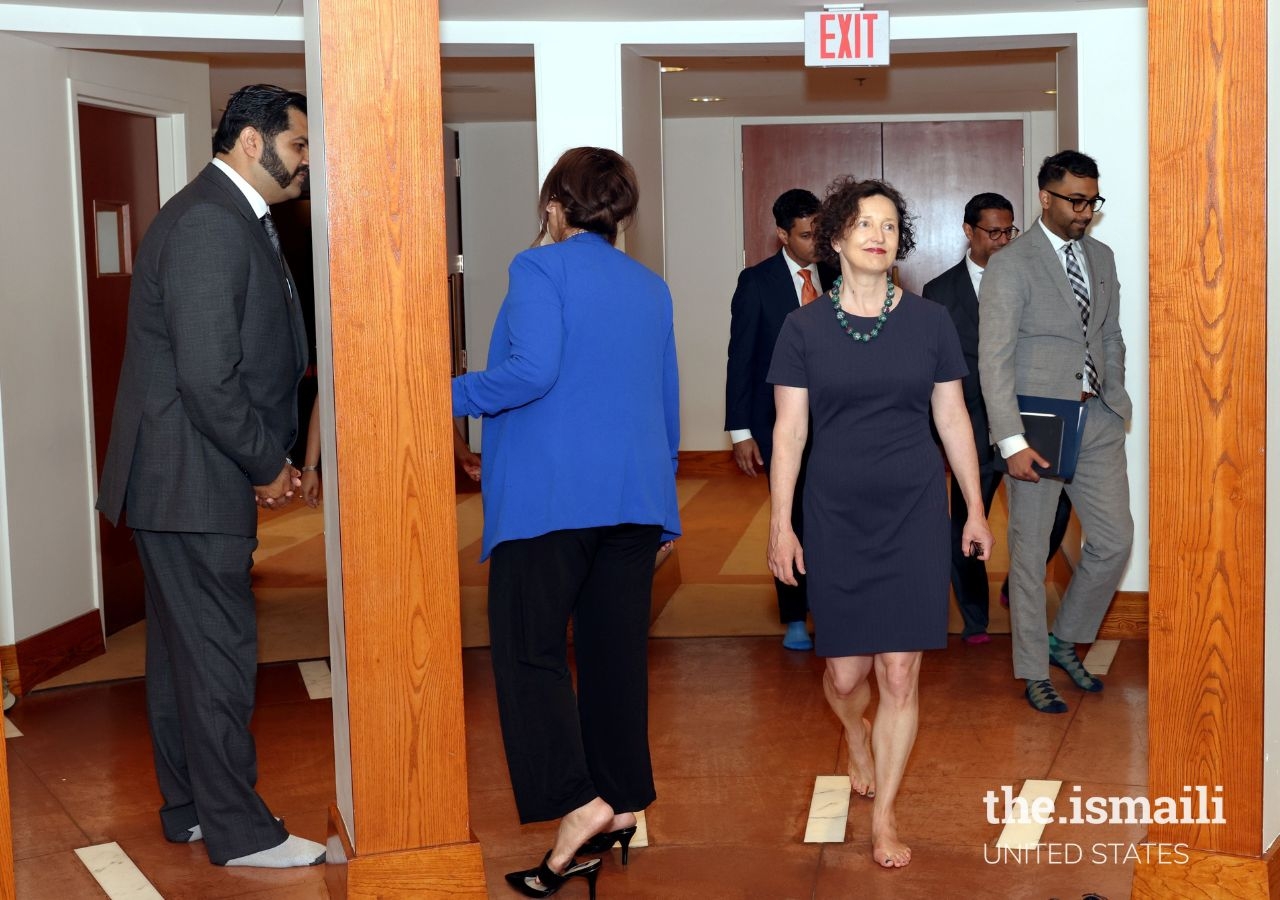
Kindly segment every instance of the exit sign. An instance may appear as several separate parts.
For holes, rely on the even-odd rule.
[[[828,11],[805,13],[805,66],[885,66],[889,64],[889,15],[886,11],[848,10],[833,9]]]

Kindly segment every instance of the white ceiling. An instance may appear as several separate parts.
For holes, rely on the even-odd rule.
[[[601,3],[588,0],[440,0],[441,18],[451,20],[535,20],[544,21],[585,19],[615,21],[713,20],[793,18],[823,5],[813,0],[610,0]],[[37,0],[22,5],[122,11],[301,16],[303,0]],[[1146,7],[1146,0],[984,0],[967,4],[974,13],[1032,12],[1089,9]],[[869,0],[868,6],[903,15],[954,14],[963,10],[964,0]]]
[[[1053,109],[1056,72],[1053,47],[940,53],[895,53],[891,67],[871,69],[806,69],[798,56],[698,56],[698,47],[682,47],[680,57],[656,55],[665,63],[687,65],[687,71],[663,76],[663,114],[669,117],[726,116],[835,116],[925,113],[950,113]],[[440,0],[441,16],[447,20],[554,20],[579,18],[646,21],[740,19],[793,19],[821,4],[807,0]],[[530,120],[535,117],[533,59],[527,55],[504,58],[447,56],[443,61],[444,118],[450,122]],[[305,90],[302,55],[298,53],[176,53],[171,50],[153,55],[206,61],[211,66],[211,94],[215,120],[230,93],[245,83],[268,82]],[[304,0],[41,0],[23,5],[117,11],[300,16]],[[868,4],[900,15],[953,14],[966,8],[985,13],[1070,10],[1146,6],[1145,0],[892,0],[873,0]],[[691,103],[693,96],[718,96],[721,103]],[[722,52],[704,47],[702,53]]]

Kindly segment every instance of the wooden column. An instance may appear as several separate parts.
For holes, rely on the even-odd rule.
[[[1150,307],[1151,413],[1150,749],[1149,796],[1184,796],[1187,786],[1221,787],[1224,823],[1151,826],[1148,841],[1189,845],[1189,863],[1137,866],[1133,897],[1268,897],[1268,861],[1263,854],[1263,734],[1267,368],[1266,139],[1267,0],[1149,0],[1150,134]]]
[[[327,204],[327,234],[317,231],[316,241],[326,241],[328,290],[336,444],[325,464],[336,493],[340,540],[343,633],[334,657],[345,656],[350,765],[350,813],[334,817],[348,854],[347,897],[486,896],[481,852],[469,829],[449,378],[450,342],[444,215],[438,4],[424,0],[311,0],[309,45],[318,37],[322,92],[312,97],[313,153],[322,205]]]

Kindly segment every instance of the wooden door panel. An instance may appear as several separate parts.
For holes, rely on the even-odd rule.
[[[106,208],[127,210],[128,238],[121,248],[121,256],[133,255],[159,208],[156,121],[150,117],[82,104],[78,108],[85,252],[96,465],[99,473],[106,453],[125,343],[131,259],[120,274],[99,273],[98,242],[113,239],[107,228],[99,229],[96,214]],[[103,613],[108,635],[143,618],[143,579],[131,533],[123,524],[115,528],[100,515],[101,564],[103,583]]]
[[[974,194],[989,191],[1001,194],[1011,201],[1015,211],[1015,223],[1024,230],[1028,224],[1020,220],[1024,191],[1023,152],[1023,125],[1021,120],[967,120],[922,122],[887,122],[883,124],[884,178],[904,195],[915,218],[916,249],[900,266],[900,279],[905,288],[918,293],[925,283],[960,260],[968,247],[962,230],[964,205]]]
[[[791,188],[806,188],[822,199],[830,182],[839,175],[851,174],[860,178],[879,177],[881,169],[881,126],[877,123],[819,123],[819,124],[744,125],[741,132],[744,242],[746,265],[752,265],[776,253],[779,247],[771,207],[780,194]]]

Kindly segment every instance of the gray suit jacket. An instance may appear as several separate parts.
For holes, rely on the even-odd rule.
[[[256,535],[257,515],[252,486],[269,483],[280,473],[297,432],[296,390],[308,358],[304,321],[288,273],[243,193],[212,163],[163,207],[140,244],[132,279],[124,360],[97,507],[115,524],[124,509],[131,528],[161,531]]]
[[[1037,220],[1023,235],[992,256],[982,278],[979,329],[979,372],[993,442],[1024,432],[1015,395],[1022,394],[1078,400],[1082,390],[1085,342],[1078,307],[1061,263]],[[1103,403],[1126,422],[1132,415],[1132,404],[1124,383],[1125,347],[1118,322],[1119,287],[1111,248],[1086,235],[1080,242],[1086,258],[1090,283],[1091,310],[1087,341],[1102,382],[1099,395]]]

